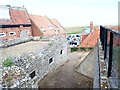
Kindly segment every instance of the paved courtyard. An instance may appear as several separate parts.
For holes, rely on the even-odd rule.
[[[69,58],[67,62],[59,68],[56,70],[52,72],[51,72],[40,81],[39,84],[40,88],[92,88],[92,79],[89,78],[83,75],[79,74],[75,71],[75,67],[79,64],[78,63],[82,62],[83,58],[81,57],[85,57],[89,52],[75,52],[73,53],[69,53],[69,57],[68,55]]]
[[[0,59],[3,59],[7,57],[16,57],[21,55],[25,53],[28,53],[33,52],[39,49],[41,49],[50,42],[36,41],[31,41],[29,42],[24,43],[9,47],[5,48],[1,48],[0,51]]]

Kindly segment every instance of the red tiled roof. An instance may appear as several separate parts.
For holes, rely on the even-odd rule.
[[[64,34],[65,35],[66,34],[64,30],[64,29],[56,19],[49,19],[48,17],[44,16],[34,15],[30,15],[30,17],[33,22],[31,23],[35,22],[34,23],[39,29],[40,31],[42,27],[43,28],[47,31],[43,32],[43,34],[46,36],[50,36],[58,33],[58,31],[55,30],[59,30],[59,35],[60,34]],[[49,27],[49,26],[53,28],[51,30]]]
[[[59,33],[62,34],[66,34],[65,30],[64,29],[62,26],[56,19],[50,18],[49,20],[59,29]]]
[[[30,24],[29,17],[25,8],[21,8],[22,10],[17,9],[19,10],[10,8],[10,13],[11,19],[12,19],[14,24]]]
[[[23,7],[18,7],[20,8],[16,7],[10,7],[9,10],[10,19],[0,19],[0,24],[4,25],[8,24],[6,25],[11,24],[30,24],[29,17],[27,13],[27,10]]]
[[[109,27],[110,29],[119,30],[119,27],[117,26],[111,26]]]
[[[56,28],[50,21],[46,16],[32,15],[30,15],[31,20],[32,20],[39,29],[40,31],[42,27],[43,28],[46,30],[44,33],[45,36],[50,36],[55,34],[55,31],[54,30],[50,30],[49,27],[50,26],[55,29]]]
[[[100,32],[99,28],[94,28],[94,31],[90,33],[80,45],[79,47],[87,47],[85,48],[91,47],[95,47],[97,43],[99,36]]]
[[[48,19],[53,23],[51,24],[53,24],[57,27],[62,27],[59,22],[55,19],[53,18]]]
[[[53,26],[51,22],[50,22],[46,16],[33,15],[30,15],[31,20],[34,21],[34,22],[40,30],[41,28],[42,27],[48,29],[48,25],[49,25]]]
[[[13,24],[12,20],[10,20],[0,19],[0,25],[6,25]]]

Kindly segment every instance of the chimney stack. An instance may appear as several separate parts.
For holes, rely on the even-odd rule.
[[[94,31],[93,30],[93,22],[90,22],[90,32]]]

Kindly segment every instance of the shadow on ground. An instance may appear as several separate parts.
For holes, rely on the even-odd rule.
[[[80,62],[80,59],[86,54],[84,53],[89,53],[87,52],[76,52],[72,53],[69,53],[69,58],[67,62],[59,68],[56,70],[52,72],[51,72],[40,81],[39,80],[39,84],[38,82],[40,88],[92,88],[93,82],[93,80],[81,74],[77,73],[75,69],[77,62],[78,64],[78,59]]]

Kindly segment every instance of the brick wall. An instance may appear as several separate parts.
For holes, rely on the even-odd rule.
[[[31,19],[31,21],[32,27],[31,25],[32,31],[32,35],[33,37],[38,36],[43,36],[43,32],[42,34],[41,30],[39,30],[39,28],[35,25],[33,21]]]

